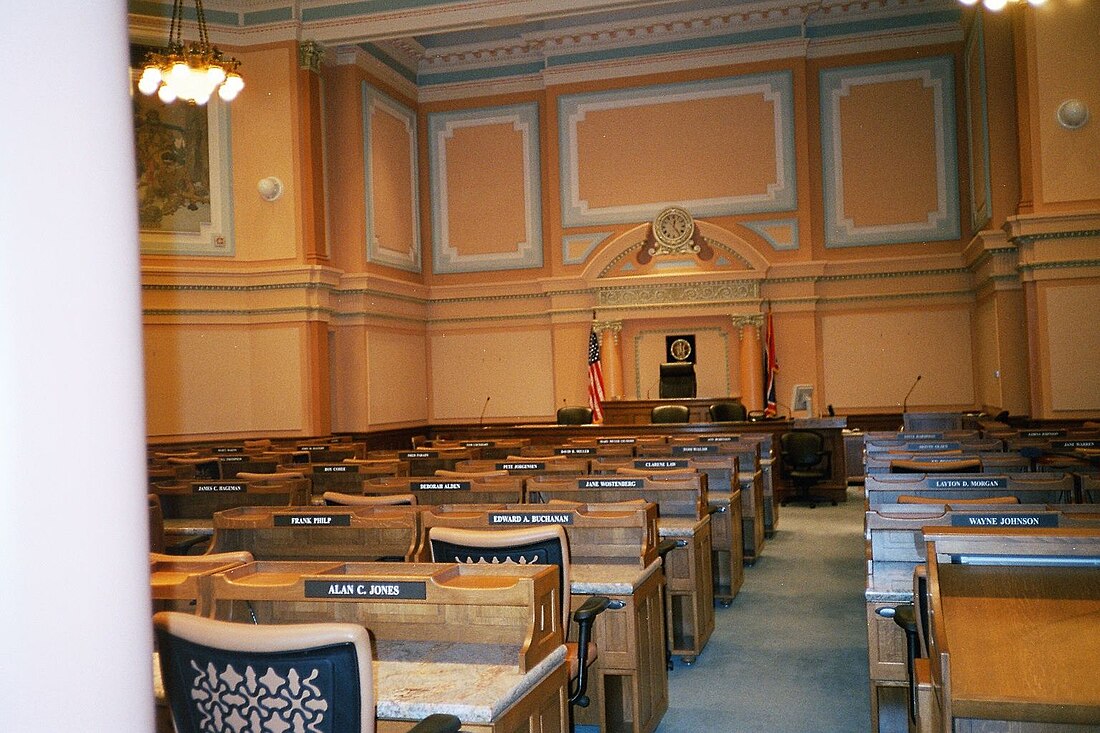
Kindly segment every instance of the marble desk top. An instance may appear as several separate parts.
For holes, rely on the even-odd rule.
[[[657,560],[644,569],[633,565],[581,564],[572,564],[570,570],[570,579],[571,593],[587,595],[597,594],[610,595],[631,595],[648,578],[656,571],[660,564]]]
[[[872,562],[871,571],[868,575],[865,596],[866,602],[895,602],[902,603],[911,602],[913,598],[913,580],[914,564],[907,562]]]
[[[177,536],[213,536],[213,519],[184,518],[182,519],[166,519],[164,522],[164,527],[166,534]]]
[[[658,532],[660,537],[692,537],[696,535],[704,524],[710,520],[709,516],[698,520],[688,517],[663,517],[658,519]]]
[[[376,646],[373,664],[377,719],[418,721],[434,713],[454,714],[465,724],[487,724],[499,718],[504,712],[565,661],[566,649],[561,645],[525,675],[516,669],[517,650],[509,646],[444,642],[380,640]],[[155,696],[158,704],[166,705],[159,663],[155,653],[153,663]]]

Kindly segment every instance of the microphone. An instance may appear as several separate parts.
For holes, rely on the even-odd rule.
[[[479,417],[479,428],[483,427],[483,422],[486,411],[491,398],[491,396],[487,396]]]
[[[828,416],[832,417],[836,415],[833,404],[828,404],[827,407],[827,412]]]
[[[646,395],[646,400],[650,399],[650,395],[651,393],[652,387],[657,385],[660,381],[660,376],[647,388]]]
[[[918,374],[912,385],[906,394],[903,400],[902,411],[904,416],[907,410],[907,401],[909,397],[912,393],[919,382],[922,378],[922,375]]]

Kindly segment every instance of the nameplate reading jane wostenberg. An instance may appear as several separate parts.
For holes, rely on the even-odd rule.
[[[671,451],[673,455],[708,454],[715,454],[719,452],[719,447],[716,445],[678,445],[672,447]]]
[[[305,514],[303,515],[277,515],[273,517],[275,527],[322,526],[351,526],[351,514]]]
[[[572,455],[589,456],[595,454],[595,449],[590,447],[562,447],[554,449],[554,454],[559,455]]]
[[[352,472],[355,470],[355,466],[351,465],[337,465],[335,466],[323,466],[319,467],[321,473],[348,472]]]
[[[580,479],[578,482],[578,487],[584,489],[620,489],[629,488],[636,489],[643,488],[645,480],[640,478],[633,478],[631,479]]]
[[[537,512],[489,512],[487,522],[491,525],[544,525],[549,524],[572,525],[575,516],[571,513]]]
[[[953,515],[951,525],[957,527],[1011,527],[1015,528],[1026,527],[1059,527],[1058,516],[1054,514],[1009,514],[971,514]]]
[[[426,600],[426,583],[419,581],[394,581],[382,579],[376,580],[367,579],[350,582],[323,580],[305,580],[305,598],[344,598],[390,600]]]
[[[953,478],[951,479],[927,479],[926,481],[928,488],[950,488],[973,489],[1008,489],[1008,478]]]
[[[471,481],[414,481],[409,484],[410,489],[415,490],[471,490]]]
[[[495,470],[518,471],[524,470],[539,471],[545,470],[546,466],[545,462],[508,462],[504,463],[499,463],[495,465]]]
[[[193,493],[244,493],[247,489],[245,484],[237,483],[228,484],[206,483],[197,483],[192,485],[192,489]]]
[[[635,469],[662,469],[687,468],[689,464],[687,460],[635,460],[634,465]]]
[[[398,456],[400,460],[437,458],[439,457],[438,451],[408,451],[404,452],[399,452]]]

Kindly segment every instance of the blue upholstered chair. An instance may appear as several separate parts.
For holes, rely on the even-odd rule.
[[[177,733],[264,733],[275,730],[307,730],[328,733],[371,733],[375,732],[373,678],[369,637],[362,625],[339,623],[256,625],[225,622],[176,612],[160,612],[153,617],[164,687]],[[434,714],[411,729],[412,733],[456,733],[461,726],[458,717]]]

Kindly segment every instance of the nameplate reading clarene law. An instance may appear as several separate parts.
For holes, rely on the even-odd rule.
[[[192,489],[193,493],[242,493],[246,492],[247,488],[245,484],[239,483],[219,484],[221,483],[197,483],[192,485]]]
[[[427,459],[438,458],[439,455],[438,451],[405,451],[397,453],[400,460],[419,459]]]
[[[471,481],[413,481],[409,483],[410,490],[471,490]]]
[[[671,448],[672,455],[712,454],[719,453],[719,446],[715,445],[676,445]]]
[[[549,524],[572,525],[575,516],[571,513],[537,512],[524,511],[526,512],[489,512],[487,522],[491,525],[545,525]]]
[[[644,488],[644,479],[638,478],[631,478],[629,479],[582,479],[578,480],[578,488],[585,489],[637,489]]]
[[[291,515],[274,515],[273,522],[275,527],[323,526],[351,526],[351,514],[293,514]]]
[[[589,456],[595,454],[595,449],[590,447],[560,447],[554,449],[554,455],[570,455]]]
[[[504,462],[495,464],[495,470],[516,471],[541,471],[545,470],[546,466],[545,462]]]
[[[634,469],[675,469],[688,468],[689,464],[687,460],[636,460],[634,463]]]
[[[1003,477],[998,478],[962,478],[940,479],[942,478],[928,479],[926,482],[929,488],[944,488],[951,489],[955,488],[964,489],[1008,489],[1008,479]]]
[[[1021,514],[1009,513],[1005,514],[957,514],[952,516],[952,526],[959,527],[1010,527],[1015,528],[1038,527],[1058,527],[1059,523],[1057,514]]]
[[[305,580],[305,598],[336,598],[390,600],[426,600],[426,583],[421,581],[395,581],[384,579],[372,580],[368,579],[349,582],[326,580]]]

